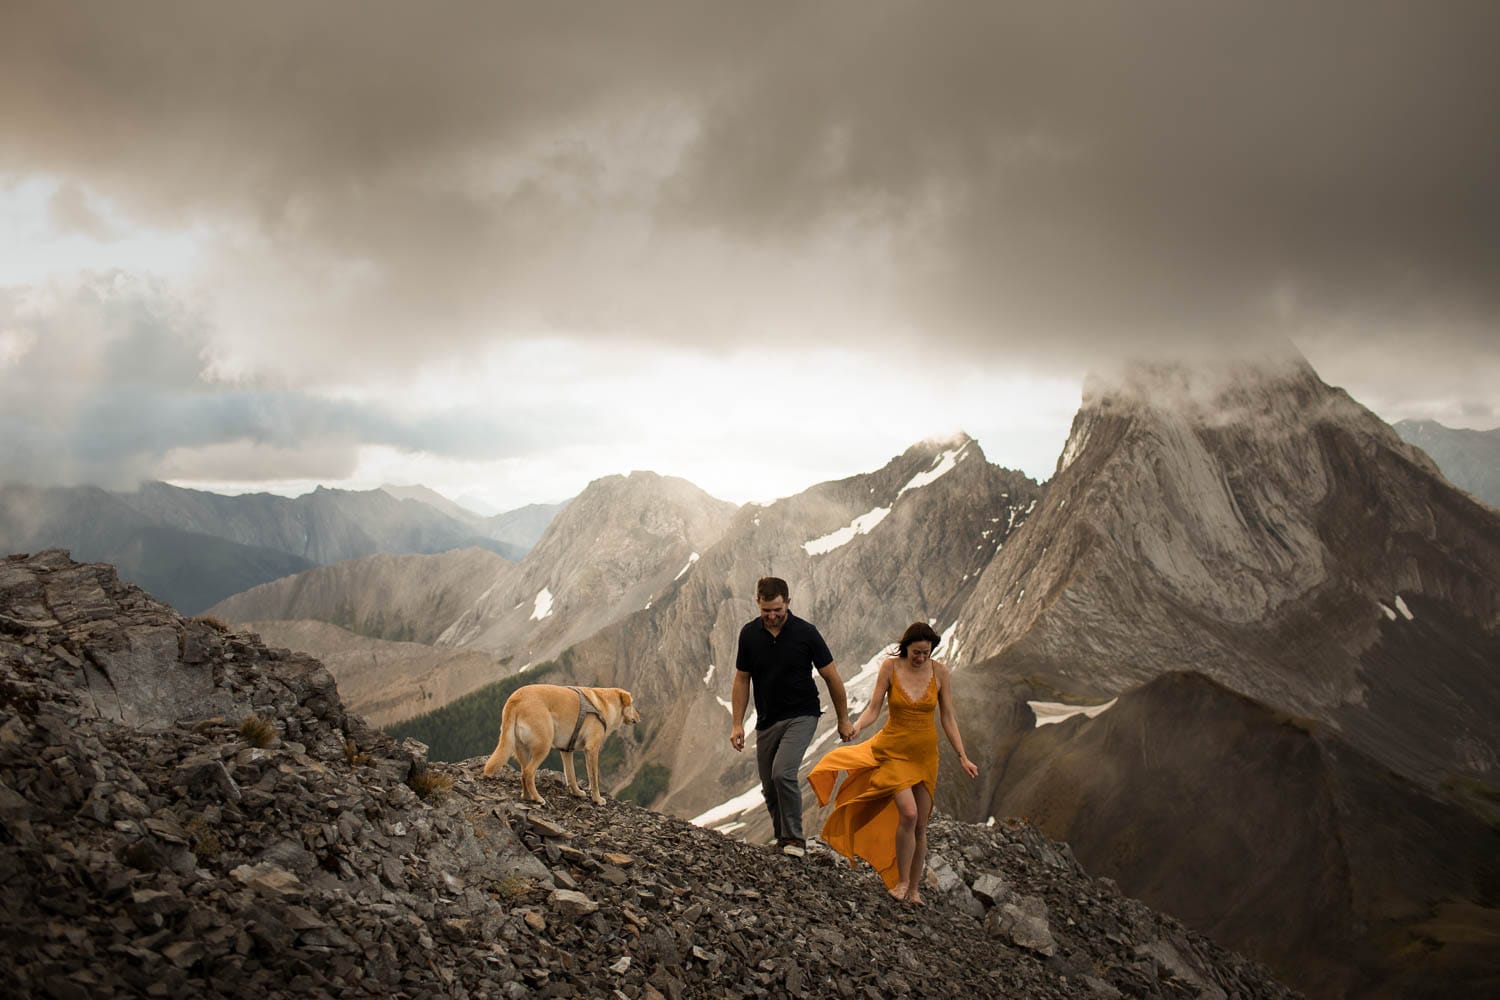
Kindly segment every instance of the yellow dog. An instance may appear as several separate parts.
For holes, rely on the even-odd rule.
[[[508,699],[503,709],[498,744],[482,770],[487,778],[497,773],[514,753],[521,766],[523,798],[545,806],[545,800],[536,790],[535,773],[551,749],[560,749],[568,791],[580,797],[590,794],[594,803],[603,803],[598,772],[598,755],[608,735],[621,725],[640,722],[630,692],[619,688],[570,687],[534,683],[517,689]],[[588,794],[577,783],[573,754],[578,748],[585,751],[589,788]]]

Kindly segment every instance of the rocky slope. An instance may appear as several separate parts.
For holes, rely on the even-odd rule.
[[[1500,510],[1500,427],[1485,431],[1447,427],[1432,420],[1402,420],[1391,426],[1403,439],[1426,452],[1452,483],[1492,507]]]
[[[1500,944],[1500,912],[1493,908],[1493,891],[1500,882],[1500,829],[1371,761],[1332,728],[1278,711],[1227,690],[1199,673],[1166,674],[1121,695],[1093,719],[1080,714],[1058,724],[1034,726],[1026,701],[1047,696],[1023,684],[1009,695],[1020,708],[992,730],[1007,752],[984,777],[993,813],[1024,815],[1052,836],[1065,838],[1089,864],[1190,925],[1263,959],[1309,995],[1383,997],[1482,995],[1500,984],[1495,948]],[[939,787],[961,788],[956,767],[944,772]]]
[[[657,814],[612,802],[599,807],[567,798],[550,772],[542,781],[554,804],[545,811],[519,808],[513,771],[495,781],[476,778],[481,760],[430,768],[416,745],[398,746],[343,708],[330,675],[316,662],[172,613],[101,566],[74,564],[58,551],[0,562],[0,930],[7,942],[6,995],[60,997],[160,996],[747,997],[1028,996],[1279,997],[1292,995],[1260,969],[1086,875],[1066,850],[1020,822],[979,828],[940,821],[934,828],[928,907],[918,910],[888,902],[875,875],[818,852],[800,863]],[[252,713],[268,725],[242,727]]]

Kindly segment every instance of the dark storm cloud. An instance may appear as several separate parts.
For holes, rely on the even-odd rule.
[[[0,289],[0,481],[45,484],[92,483],[124,488],[169,469],[176,478],[193,478],[223,463],[210,452],[195,459],[192,451],[234,445],[242,456],[250,445],[281,457],[303,451],[304,476],[343,479],[354,471],[358,447],[372,444],[454,458],[492,458],[547,447],[568,438],[568,422],[539,414],[502,426],[493,417],[451,412],[403,417],[373,403],[323,398],[294,391],[220,382],[209,376],[208,337],[195,316],[152,285],[106,274],[76,287],[26,295]]]
[[[1119,347],[1237,344],[1266,333],[1356,350],[1399,351],[1416,334],[1432,346],[1411,361],[1440,383],[1443,357],[1478,354],[1493,365],[1500,304],[1500,130],[1495,125],[1500,4],[1445,3],[651,4],[163,4],[37,5],[13,17],[0,45],[0,170],[62,173],[153,222],[221,221],[255,227],[255,251],[301,275],[355,261],[364,285],[322,335],[358,337],[370,359],[401,362],[499,330],[592,329],[711,343],[808,315],[820,336],[851,341],[880,329],[924,331],[937,346],[1086,360]],[[847,302],[847,324],[822,321]]]

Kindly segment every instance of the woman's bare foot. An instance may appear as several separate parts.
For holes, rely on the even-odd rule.
[[[912,905],[919,906],[925,906],[925,903],[921,897],[920,893],[917,889],[913,889],[904,896],[904,901]]]
[[[908,886],[904,883],[899,883],[888,891],[888,894],[895,900],[899,902],[905,901],[908,891]]]

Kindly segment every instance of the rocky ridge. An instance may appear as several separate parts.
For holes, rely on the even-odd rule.
[[[418,743],[397,744],[344,709],[331,677],[317,661],[175,614],[101,565],[81,565],[52,550],[0,562],[0,929],[8,943],[0,984],[7,995],[64,997],[159,996],[748,997],[1027,996],[1276,997],[1292,995],[1260,969],[1086,875],[1067,850],[1022,823],[970,826],[939,820],[933,829],[928,906],[919,910],[888,902],[874,873],[817,850],[800,863],[667,817],[612,801],[598,807],[567,797],[556,774],[543,773],[544,811],[520,808],[514,771],[493,782],[478,778],[480,761],[429,766]]]

